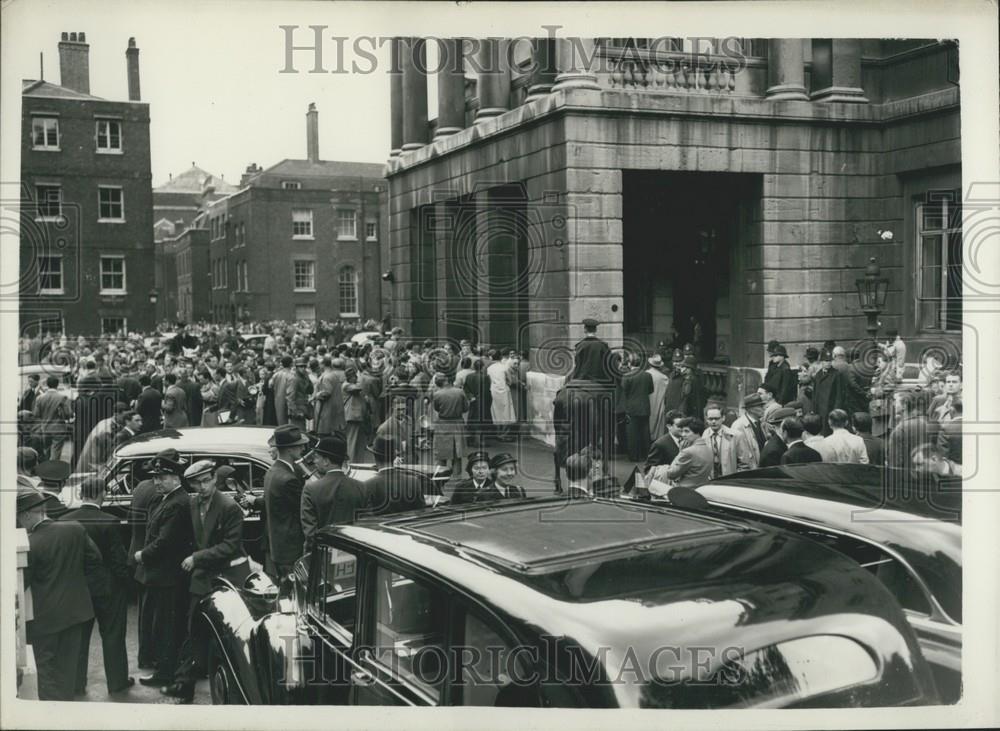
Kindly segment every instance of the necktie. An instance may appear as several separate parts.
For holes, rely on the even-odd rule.
[[[720,453],[719,436],[718,432],[713,432],[712,438],[713,460],[713,478],[720,477],[722,473]]]
[[[751,420],[751,425],[754,431],[755,437],[758,444],[759,449],[762,449],[765,443],[765,439],[762,431],[758,422]]]

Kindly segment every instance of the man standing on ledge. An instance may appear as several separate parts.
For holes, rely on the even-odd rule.
[[[611,357],[610,348],[606,342],[597,337],[598,322],[591,318],[583,319],[584,339],[578,342],[575,347],[575,359],[574,368],[568,380],[583,380],[595,382],[612,382],[612,372],[609,361]]]
[[[614,454],[615,403],[614,399],[617,362],[607,343],[597,337],[598,321],[588,318],[583,321],[585,337],[575,345],[575,361],[573,370],[565,383],[567,412],[570,424],[567,455],[574,454],[587,447],[600,448],[604,454]]]

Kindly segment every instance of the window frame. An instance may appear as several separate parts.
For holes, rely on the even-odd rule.
[[[922,196],[918,196],[913,207],[914,223],[914,279],[913,296],[915,328],[919,332],[949,334],[961,334],[963,315],[962,301],[963,291],[955,298],[947,296],[952,267],[958,267],[958,283],[961,291],[962,270],[964,266],[964,240],[962,214],[961,189],[935,189],[931,188]],[[940,257],[940,273],[936,280],[942,292],[936,297],[924,296],[924,241],[936,239],[936,251]],[[928,206],[934,206],[941,205],[940,213],[941,227],[925,227]],[[958,301],[959,318],[957,324],[949,326],[949,305],[954,299]],[[936,320],[929,324],[925,318],[924,306],[932,302],[937,310]],[[950,255],[953,235],[958,237],[959,262],[951,264]],[[935,192],[939,194],[937,198],[928,200]],[[930,270],[936,265],[927,265]]]
[[[378,242],[378,221],[374,220],[367,220],[365,223],[365,242]],[[374,231],[370,236],[368,230],[368,226],[372,226]]]
[[[316,293],[316,262],[314,258],[298,257],[292,257],[292,276],[293,292],[300,293]],[[298,266],[306,263],[309,267],[309,285],[299,286],[299,275]]]
[[[59,117],[56,115],[38,114],[31,114],[32,126],[32,150],[39,151],[61,151],[61,132],[59,122]],[[51,121],[55,134],[55,144],[51,146],[48,142],[48,126],[43,124],[43,140],[42,144],[37,144],[35,134],[36,122],[44,122]]]
[[[124,188],[120,185],[98,185],[98,217],[97,221],[101,223],[124,223],[126,220],[125,216],[124,193]],[[102,192],[105,191],[117,191],[119,196],[117,205],[121,208],[119,217],[106,217],[102,215]],[[115,203],[109,202],[108,206],[113,206]]]
[[[357,241],[357,222],[358,218],[356,209],[341,208],[337,210],[337,241]],[[342,224],[348,220],[349,215],[351,225],[350,227],[351,233],[344,233],[342,229]]]
[[[338,308],[340,317],[359,317],[360,303],[359,279],[356,267],[349,265],[342,266],[338,274]],[[345,284],[349,284],[353,289],[353,297],[354,307],[353,311],[344,309],[345,289],[344,291]],[[352,281],[348,283],[344,283],[344,274],[349,271],[352,273]]]
[[[301,190],[301,181],[283,180],[281,183],[281,189],[286,190]]]
[[[125,256],[122,254],[99,254],[99,295],[115,296],[127,294],[127,276]],[[105,272],[104,261],[121,261],[121,288],[105,288]],[[110,276],[115,276],[114,273],[109,273]]]
[[[105,154],[120,155],[124,153],[123,144],[123,125],[121,119],[106,117],[97,117],[95,120],[95,149],[97,154]],[[111,125],[117,125],[117,139],[118,143],[117,148],[109,144],[102,147],[100,143],[101,139],[101,125],[107,125],[106,139],[110,143],[112,137],[111,130]]]
[[[123,316],[116,316],[108,317],[100,316],[101,330],[101,335],[116,335],[119,330],[109,331],[105,328],[105,320],[121,320],[121,332],[127,335],[128,331],[127,326],[127,317]]]
[[[314,240],[314,215],[312,209],[292,209],[292,240]],[[296,226],[303,226],[308,225],[308,233],[296,233]],[[296,220],[296,214],[300,215],[304,214],[308,214],[308,221]]]
[[[38,282],[38,295],[65,295],[65,284],[64,257],[61,255],[49,255],[47,256],[39,257]],[[58,261],[59,265],[58,270],[59,284],[59,288],[43,287],[43,276],[49,277],[53,276],[51,272],[43,275],[41,263],[43,260]]]
[[[59,222],[63,220],[63,215],[62,208],[63,198],[62,193],[63,187],[61,183],[35,182],[35,199],[36,203],[35,222]],[[42,189],[58,191],[58,201],[57,199],[58,212],[53,215],[50,211],[43,212],[43,207],[52,204],[48,201],[43,201],[41,194]]]
[[[320,628],[331,635],[345,647],[350,647],[358,637],[360,625],[359,620],[359,613],[363,611],[365,588],[362,569],[364,562],[364,556],[355,549],[343,548],[326,543],[315,544],[311,552],[309,570],[308,583],[306,588],[303,612]],[[326,610],[325,601],[329,594],[324,595],[324,606],[320,607],[318,602],[319,574],[321,568],[324,572],[323,580],[326,578],[325,571],[329,563],[326,558],[331,550],[347,553],[355,558],[355,575],[354,594],[355,598],[354,615],[354,629],[350,630],[332,618]],[[346,595],[347,590],[338,593]]]

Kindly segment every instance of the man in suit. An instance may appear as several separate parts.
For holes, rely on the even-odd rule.
[[[867,449],[862,438],[847,431],[848,421],[848,416],[846,412],[840,409],[834,409],[828,416],[828,422],[832,433],[814,447],[821,455],[824,462],[835,463],[868,463]]]
[[[40,383],[40,376],[37,374],[30,374],[28,377],[28,386],[22,394],[19,405],[19,410],[28,411],[32,411],[37,397],[37,393]]]
[[[308,359],[301,357],[294,361],[295,369],[291,374],[285,386],[285,398],[289,423],[296,426],[303,432],[306,428],[306,421],[310,414],[310,396],[313,392],[313,386],[308,374]]]
[[[755,393],[745,396],[742,403],[743,413],[730,427],[735,437],[738,460],[737,469],[741,471],[757,469],[760,459],[760,452],[767,440],[760,422],[763,415],[764,403],[759,394]]]
[[[496,488],[493,482],[490,470],[490,455],[484,451],[477,451],[469,454],[466,459],[466,470],[468,478],[457,483],[454,488],[450,497],[450,501],[452,505],[468,504],[498,499],[503,496]]]
[[[769,385],[776,401],[781,405],[786,405],[797,398],[798,384],[798,379],[796,375],[791,369],[787,361],[788,355],[787,350],[784,345],[776,344],[770,352],[770,360],[764,382]]]
[[[828,415],[832,410],[845,408],[848,388],[844,371],[833,367],[833,357],[831,351],[824,348],[820,355],[819,368],[813,376],[813,388],[812,403],[813,411],[820,416],[823,424],[822,433],[825,437],[831,433],[827,420]]]
[[[144,373],[139,380],[142,390],[136,401],[135,410],[142,418],[141,433],[147,433],[161,429],[161,412],[163,396],[157,389],[153,388],[149,375]]]
[[[741,461],[739,452],[741,446],[734,432],[724,424],[724,419],[722,408],[716,405],[710,405],[705,410],[705,416],[706,428],[701,440],[710,448],[712,456],[712,479],[736,472]]]
[[[365,486],[360,482],[348,476],[345,471],[345,465],[348,461],[347,442],[340,434],[321,437],[311,454],[313,463],[322,474],[321,478],[308,482],[302,489],[300,514],[305,551],[309,551],[308,542],[316,531],[330,524],[352,524],[367,506],[367,496]]]
[[[859,437],[863,440],[868,457],[868,463],[880,466],[884,465],[885,459],[884,439],[872,436],[872,428],[873,424],[872,415],[866,411],[853,413],[853,422],[855,431]]]
[[[893,395],[893,402],[895,425],[886,442],[886,461],[888,466],[908,470],[912,467],[911,456],[914,449],[924,443],[933,442],[937,437],[925,415],[926,407],[917,393],[897,391]]]
[[[278,427],[288,423],[288,417],[286,397],[287,382],[291,377],[293,362],[293,358],[289,355],[283,355],[280,362],[281,366],[273,375],[271,381],[274,394],[275,406]]]
[[[292,571],[295,563],[302,554],[304,542],[301,519],[301,502],[304,481],[295,466],[296,460],[302,457],[308,439],[296,424],[286,424],[275,429],[269,442],[277,451],[277,458],[264,476],[264,508],[269,547],[270,575],[278,580]]]
[[[705,423],[696,417],[686,417],[680,421],[684,446],[667,471],[667,476],[676,486],[689,487],[697,487],[710,480],[713,472],[713,457],[712,448],[702,439],[705,429]]]
[[[567,380],[584,380],[594,382],[605,382],[610,383],[612,379],[610,366],[611,352],[607,343],[597,337],[598,322],[591,318],[583,319],[584,339],[578,342],[575,347],[575,354],[574,369]]]
[[[16,501],[17,525],[27,531],[29,544],[28,566],[25,572],[25,589],[31,589],[33,605],[33,617],[27,624],[27,640],[31,644],[37,671],[38,699],[71,701],[74,695],[83,625],[95,617],[88,584],[101,572],[101,558],[99,550],[78,522],[54,522],[46,517],[45,506],[51,497],[33,490],[18,491]]]
[[[566,462],[567,480],[567,499],[591,499],[595,497],[590,481],[590,477],[592,470],[592,460],[585,454],[578,453],[568,457]]]
[[[626,441],[629,459],[634,463],[640,462],[648,452],[650,445],[650,397],[654,391],[653,378],[648,371],[642,368],[640,358],[633,355],[630,361],[631,370],[623,377],[621,385],[626,421]]]
[[[183,388],[178,385],[178,378],[176,373],[171,372],[164,375],[164,379],[165,391],[163,395],[165,401],[168,397],[173,400],[175,409],[178,413],[177,420],[183,413],[183,420],[190,424],[187,403],[187,395]]]
[[[192,426],[199,426],[201,422],[203,410],[203,404],[200,385],[190,377],[190,369],[188,365],[177,367],[177,385],[184,391],[186,398],[186,407],[188,419],[188,423]]]
[[[962,380],[961,373],[947,373],[944,377],[944,392],[931,400],[927,413],[927,417],[930,422],[942,422],[952,418],[953,405],[956,400],[960,400],[962,396]]]
[[[122,427],[115,436],[114,441],[114,448],[120,447],[142,432],[143,422],[142,416],[137,411],[127,411],[122,416]]]
[[[678,422],[685,417],[679,410],[672,410],[667,412],[664,418],[666,433],[652,444],[643,469],[644,474],[649,472],[651,468],[662,465],[670,465],[681,449],[681,429]]]
[[[313,431],[320,436],[327,436],[337,432],[343,432],[346,425],[344,390],[345,379],[343,370],[333,369],[333,359],[328,355],[323,358],[323,371],[316,386],[315,403],[315,423]]]
[[[80,488],[81,506],[62,515],[59,521],[75,521],[83,525],[88,535],[101,552],[102,566],[98,578],[90,586],[94,612],[101,639],[106,684],[109,695],[126,690],[134,685],[134,679],[128,675],[128,660],[126,642],[129,584],[132,578],[120,532],[118,520],[100,509],[104,499],[104,480],[92,475],[84,479]],[[83,623],[75,689],[77,694],[84,694],[86,690],[90,641],[95,618]]]
[[[57,520],[68,511],[62,500],[61,495],[66,481],[71,473],[71,469],[69,464],[60,460],[50,460],[37,464],[35,473],[39,480],[37,489],[43,493],[53,498],[46,506],[46,516],[53,520]]]
[[[46,378],[46,390],[36,398],[33,410],[36,423],[35,431],[43,445],[41,456],[47,459],[59,459],[62,455],[63,447],[72,434],[71,427],[67,424],[73,415],[73,409],[65,392],[59,389],[59,378],[53,375]]]
[[[369,448],[374,457],[378,473],[375,477],[366,483],[369,501],[368,508],[375,516],[425,508],[424,487],[419,475],[413,471],[401,468],[397,464],[398,442],[390,436],[376,436]]]
[[[179,698],[182,703],[190,703],[193,699],[195,682],[206,667],[207,646],[192,634],[192,623],[196,615],[198,604],[212,589],[212,579],[218,575],[225,578],[239,588],[250,574],[249,563],[242,544],[243,512],[233,499],[217,489],[219,474],[224,468],[216,469],[212,460],[199,460],[185,470],[184,477],[196,492],[190,503],[190,521],[194,539],[193,550],[181,563],[181,569],[190,574],[190,597],[187,609],[187,629],[186,638],[180,650],[180,661],[172,683],[161,688],[161,693]]]
[[[104,466],[116,447],[116,437],[125,423],[125,414],[130,410],[127,404],[123,402],[117,402],[115,409],[115,414],[99,422],[88,437],[79,456],[76,469],[80,472],[90,472],[95,471]]]
[[[804,431],[802,420],[791,416],[782,420],[779,428],[779,432],[788,447],[780,458],[780,465],[822,462],[822,457],[816,450],[806,445],[802,438]]]
[[[781,465],[781,458],[787,449],[785,441],[780,432],[780,426],[784,419],[796,416],[795,409],[785,407],[773,411],[770,417],[768,426],[770,434],[761,452],[758,466],[762,468]]]
[[[138,362],[127,362],[123,367],[123,371],[117,380],[116,386],[118,391],[117,396],[118,400],[123,402],[129,406],[131,406],[141,393],[142,387],[135,373]]]
[[[190,498],[180,482],[184,464],[157,457],[151,470],[160,499],[152,508],[146,532],[144,547],[135,553],[134,558],[144,569],[148,611],[152,612],[152,625],[155,629],[155,651],[156,669],[153,674],[140,678],[140,683],[150,686],[163,686],[172,682],[178,663],[178,652],[186,634],[186,610],[188,602],[188,578],[180,563],[191,553],[193,534],[190,513]]]

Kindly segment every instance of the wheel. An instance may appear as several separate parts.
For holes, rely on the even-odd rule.
[[[233,694],[233,681],[229,669],[223,660],[221,651],[214,641],[211,645],[209,661],[209,686],[212,705],[235,705]]]

